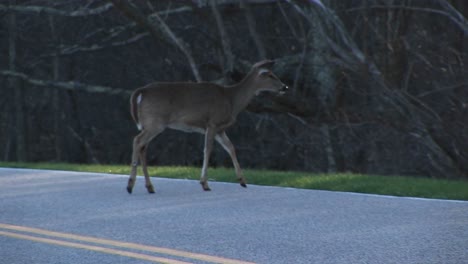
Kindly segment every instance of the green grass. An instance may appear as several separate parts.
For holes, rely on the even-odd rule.
[[[446,199],[464,200],[468,200],[468,180],[453,180],[435,179],[400,176],[386,176],[355,174],[349,173],[327,174],[315,174],[303,172],[258,170],[249,169],[244,171],[248,184],[301,188],[306,189],[311,189],[365,193],[389,195]],[[98,165],[76,164],[52,163],[20,163],[0,162],[0,167],[7,167],[41,169],[76,171],[89,172],[99,172],[117,174],[129,174],[130,170],[130,166],[124,165]],[[200,173],[200,168],[196,167],[169,166],[149,167],[149,174],[160,177],[170,178],[193,179],[198,181]],[[208,174],[210,181],[231,182],[236,182],[234,170],[231,168],[210,168]]]

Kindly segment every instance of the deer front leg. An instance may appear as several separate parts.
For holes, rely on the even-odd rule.
[[[203,165],[201,175],[200,183],[202,186],[203,190],[208,191],[212,190],[208,187],[207,175],[207,171],[209,163],[210,154],[212,149],[213,141],[215,133],[214,134],[214,129],[210,127],[206,129],[205,133],[205,137],[204,156]]]
[[[244,177],[237,158],[234,146],[230,140],[227,136],[225,132],[224,132],[217,134],[215,138],[217,142],[221,144],[222,146],[230,156],[234,166],[237,178],[239,182],[242,187],[247,187],[245,178]]]

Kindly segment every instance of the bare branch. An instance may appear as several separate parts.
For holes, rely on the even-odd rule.
[[[154,37],[158,39],[161,39],[160,32],[154,27],[151,24],[145,15],[141,13],[141,12],[126,1],[118,0],[110,0],[116,8],[120,10],[127,17],[141,26],[148,30],[150,34]]]
[[[110,10],[113,6],[112,4],[108,3],[96,8],[90,9],[84,8],[73,11],[66,11],[44,6],[31,6],[9,5],[0,5],[0,11],[11,11],[29,13],[46,13],[52,15],[72,17],[80,17],[94,15],[99,15],[104,13]]]
[[[93,52],[105,49],[109,47],[116,47],[123,46],[138,42],[140,40],[150,35],[149,33],[145,32],[146,33],[141,33],[131,37],[125,40],[110,42],[112,43],[100,44],[92,44],[88,46],[77,45],[67,46],[61,46],[58,55],[70,55],[81,52]],[[48,57],[53,56],[56,54],[54,53],[50,54],[45,54],[39,57]]]
[[[424,92],[421,93],[416,96],[419,98],[421,98],[426,96],[431,95],[435,93],[440,93],[446,91],[453,90],[462,87],[468,87],[468,82],[460,82],[452,85],[441,87],[440,87],[436,89]]]
[[[410,10],[414,11],[431,13],[436,14],[447,17],[451,21],[457,25],[459,29],[463,31],[465,35],[468,35],[468,23],[467,19],[452,6],[446,1],[441,0],[437,2],[439,2],[447,11],[423,7],[416,7],[401,5],[397,6],[385,5],[374,5],[366,7],[361,7],[353,8],[346,10],[349,12],[358,11],[366,8],[373,9],[399,9]]]
[[[162,16],[166,16],[168,15],[181,13],[186,12],[192,12],[193,10],[193,8],[189,6],[181,6],[183,7],[173,8],[175,9],[170,9],[162,11],[158,11],[148,16],[151,18],[156,14]]]
[[[181,51],[186,57],[192,70],[193,75],[198,82],[202,80],[199,73],[198,68],[193,57],[191,52],[187,44],[177,37],[173,31],[170,28],[161,18],[157,13],[153,13],[151,17],[147,17],[134,7],[126,1],[120,0],[110,0],[115,6],[129,18],[137,23],[147,29],[152,36],[157,39],[162,39],[166,41],[174,43]],[[162,38],[160,35],[160,33],[164,34]],[[155,21],[158,23],[151,23]]]
[[[98,159],[96,157],[95,152],[92,148],[87,139],[80,136],[79,133],[74,130],[71,126],[67,126],[68,129],[72,136],[76,139],[81,143],[82,143],[84,147],[88,153],[90,159],[92,163],[97,164],[99,164],[100,163]]]
[[[93,85],[83,83],[74,81],[63,82],[61,81],[55,81],[36,79],[29,76],[20,72],[5,70],[0,71],[0,75],[18,78],[24,81],[33,85],[47,87],[51,87],[69,90],[80,91],[84,91],[92,93],[103,93],[113,95],[119,95],[126,96],[130,95],[131,91],[126,90],[122,89],[103,86]]]
[[[199,73],[198,68],[192,55],[190,50],[189,49],[187,44],[177,37],[167,24],[156,14],[154,14],[154,16],[159,23],[159,25],[162,30],[176,45],[182,52],[186,57],[189,63],[195,78],[198,82],[199,82],[203,81]]]

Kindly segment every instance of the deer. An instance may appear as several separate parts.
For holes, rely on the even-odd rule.
[[[145,179],[145,187],[149,193],[156,193],[150,179],[147,168],[146,154],[149,143],[167,128],[189,132],[196,132],[204,134],[204,156],[201,172],[200,183],[204,191],[210,191],[207,178],[207,171],[214,140],[218,142],[230,156],[234,167],[237,179],[242,187],[247,187],[245,179],[237,158],[234,146],[226,134],[226,129],[234,124],[239,113],[245,109],[253,97],[265,91],[269,91],[281,95],[289,89],[271,70],[275,62],[271,60],[264,60],[254,64],[248,74],[237,84],[225,86],[207,82],[154,82],[135,90],[130,97],[130,113],[140,133],[133,138],[133,150],[131,160],[131,171],[126,191],[131,194],[136,181],[137,165],[141,164]]]

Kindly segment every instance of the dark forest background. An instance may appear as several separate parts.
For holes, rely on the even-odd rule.
[[[345,171],[392,175],[415,175],[446,178],[468,178],[468,0],[227,0],[135,0],[131,1],[67,0],[56,1],[34,0],[1,0],[0,9],[0,161],[46,161],[88,163],[130,163],[132,137],[138,133],[129,113],[129,95],[133,89],[154,81],[210,81],[226,84],[238,82],[255,62],[267,58],[277,60],[273,71],[292,88],[284,97],[264,94],[256,98],[239,117],[237,123],[227,131],[236,147],[242,167],[329,172]],[[198,165],[202,163],[203,136],[167,130],[152,142],[148,155],[150,165]],[[211,160],[212,166],[232,166],[229,156],[218,145]]]

